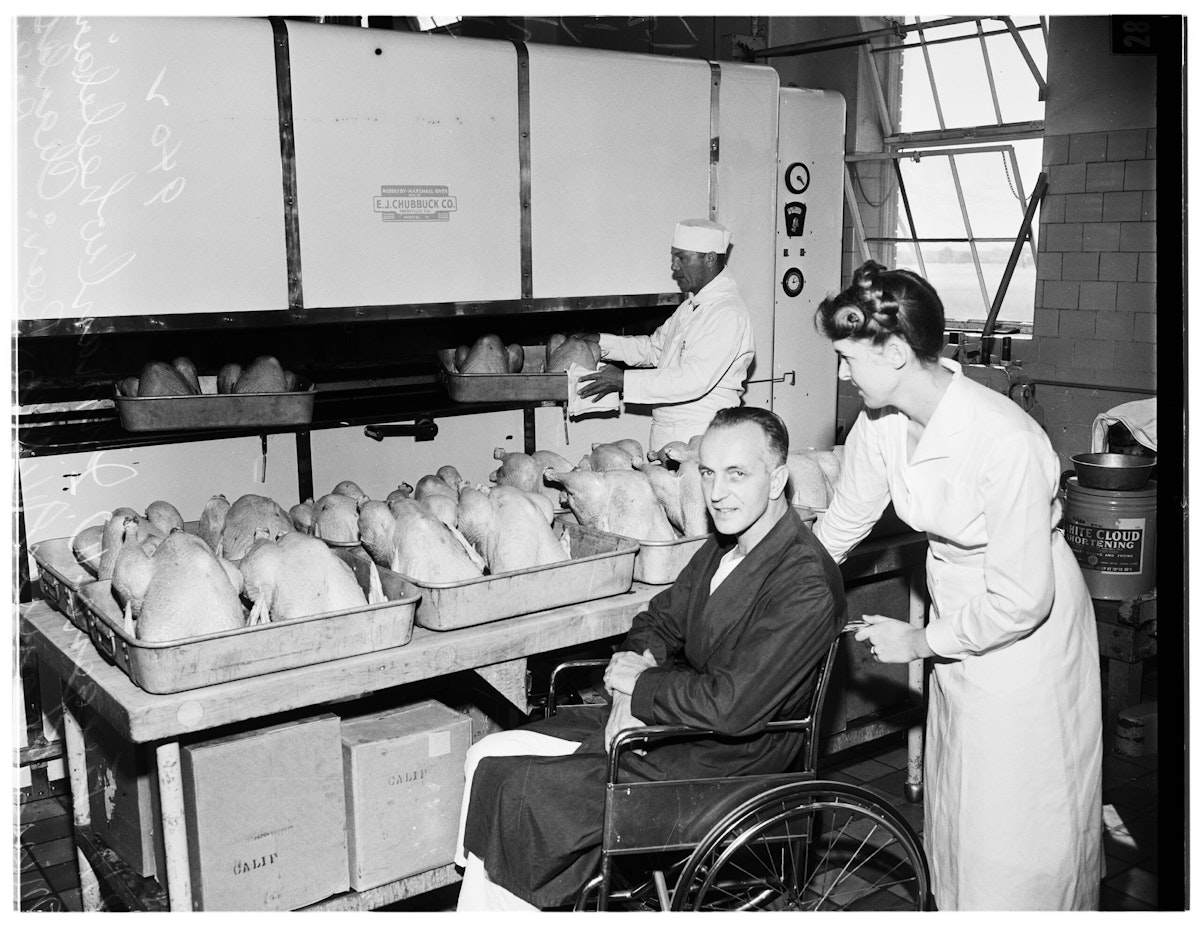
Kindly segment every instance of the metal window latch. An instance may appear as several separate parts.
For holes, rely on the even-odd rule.
[[[780,383],[788,380],[789,385],[795,386],[796,382],[796,372],[793,370],[782,373],[780,377],[763,379],[747,380],[745,384]]]
[[[364,426],[364,435],[378,441],[382,441],[385,437],[402,436],[410,436],[419,441],[426,441],[433,440],[438,432],[438,425],[431,417],[421,417],[409,424],[377,424]]]

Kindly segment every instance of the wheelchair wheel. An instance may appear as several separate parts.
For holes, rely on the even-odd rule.
[[[774,788],[737,807],[710,831],[692,854],[679,877],[672,899],[672,910],[749,911],[798,910],[805,911],[926,910],[929,890],[928,865],[917,835],[903,817],[869,791],[857,786],[827,781],[807,781]]]

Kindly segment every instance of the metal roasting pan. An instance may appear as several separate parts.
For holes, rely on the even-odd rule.
[[[708,538],[708,534],[680,538],[672,541],[650,541],[632,540],[639,543],[639,549],[635,560],[633,578],[637,581],[654,585],[667,585],[673,583],[682,569]]]
[[[490,373],[458,373],[454,367],[454,349],[437,351],[439,374],[451,399],[460,402],[567,401],[567,373],[545,373],[545,345],[522,345],[525,352],[525,362],[521,373],[498,374]]]
[[[38,566],[42,598],[52,607],[70,618],[73,624],[85,633],[88,629],[86,610],[79,598],[79,592],[83,586],[96,580],[95,576],[77,561],[71,548],[73,536],[46,540],[32,545],[30,552]],[[198,530],[198,521],[189,521],[184,524],[185,531],[195,534]]]
[[[134,684],[151,693],[173,693],[406,645],[412,637],[417,595],[387,595],[389,600],[379,604],[165,642],[147,642],[134,638],[125,631],[122,611],[112,593],[110,580],[88,583],[79,593],[87,613],[89,635],[98,650],[130,676]],[[369,565],[349,550],[336,553],[353,568],[361,586],[368,587]]]
[[[283,426],[312,423],[316,387],[310,382],[300,379],[294,392],[281,392],[232,394],[216,394],[216,377],[199,377],[202,393],[197,395],[131,397],[114,394],[121,426],[128,431],[159,431]]]
[[[79,596],[82,588],[96,580],[95,576],[78,562],[71,549],[71,537],[44,540],[31,546],[30,551],[38,567],[42,598],[53,608],[67,616],[76,627],[87,632],[86,610]]]
[[[416,614],[416,624],[431,630],[448,631],[624,593],[632,586],[637,541],[596,530],[573,523],[558,521],[558,526],[570,535],[571,559],[563,562],[450,583],[421,582],[386,568],[379,569],[384,589],[389,597],[404,593],[421,595]],[[358,549],[354,554],[367,561],[367,552]]]

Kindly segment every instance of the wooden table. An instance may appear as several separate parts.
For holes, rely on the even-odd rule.
[[[109,860],[90,830],[83,710],[96,711],[122,737],[133,743],[153,743],[158,775],[170,910],[191,910],[191,884],[180,765],[180,737],[236,723],[342,700],[466,670],[476,671],[524,712],[526,657],[625,633],[635,615],[662,587],[635,583],[629,593],[449,632],[435,632],[416,627],[411,642],[405,646],[178,693],[153,695],[138,688],[121,669],[105,661],[84,633],[42,601],[21,607],[21,632],[43,666],[62,680],[64,728],[84,909],[99,909],[100,893],[96,865],[109,881]],[[864,542],[843,567],[849,598],[859,584],[867,588],[889,574],[907,581],[922,570],[924,535],[910,534]],[[374,889],[334,897],[311,908],[374,908],[459,880],[453,865]],[[909,723],[909,788],[920,788],[921,727]],[[924,622],[924,600],[912,581],[910,616],[914,622]],[[920,668],[910,674],[911,688],[919,702],[922,692]],[[160,896],[148,905],[166,907],[165,897]]]

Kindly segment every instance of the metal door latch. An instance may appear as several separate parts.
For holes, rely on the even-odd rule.
[[[433,440],[438,432],[438,426],[432,418],[423,417],[407,424],[377,424],[364,426],[364,435],[378,441],[382,441],[385,437],[402,436],[410,436],[419,441],[426,441]]]
[[[745,384],[776,383],[781,383],[787,380],[790,386],[795,386],[796,382],[796,372],[793,370],[782,373],[780,377],[772,378],[751,380],[747,380]]]

